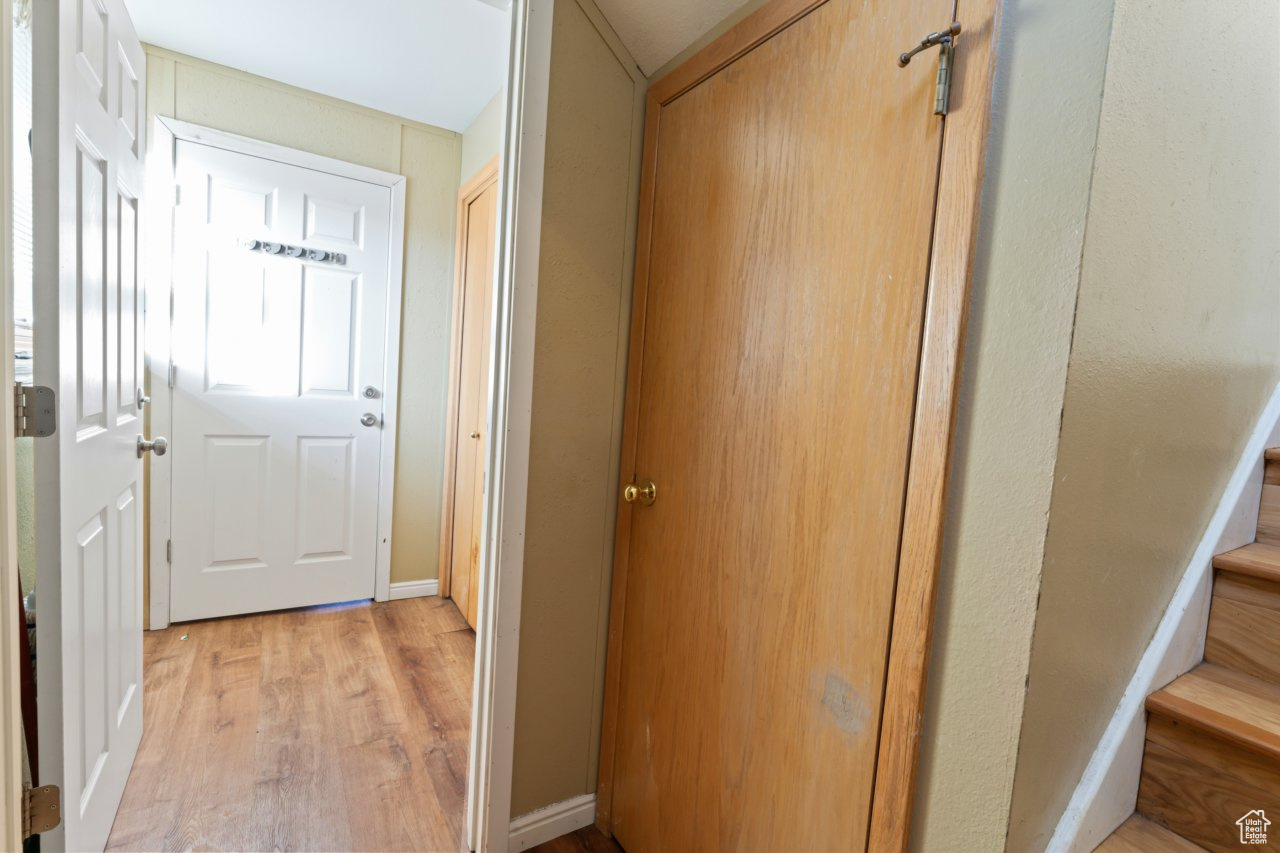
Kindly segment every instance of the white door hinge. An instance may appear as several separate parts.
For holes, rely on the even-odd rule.
[[[168,378],[168,386],[171,390],[176,387],[176,381],[177,369],[175,363],[171,362],[169,367]]]
[[[168,564],[172,564],[173,548],[172,544],[172,540],[166,540],[166,561]]]

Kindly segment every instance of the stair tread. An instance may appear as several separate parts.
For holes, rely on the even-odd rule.
[[[1280,686],[1231,670],[1207,663],[1203,663],[1147,698],[1148,711],[1161,714],[1252,751],[1280,761]]]
[[[1136,813],[1129,818],[1096,848],[1097,853],[1157,853],[1157,851],[1175,851],[1175,853],[1196,853],[1205,849],[1155,822]]]
[[[1265,451],[1265,459],[1268,461],[1280,461],[1280,447],[1276,448],[1270,448]]]
[[[1280,583],[1280,545],[1261,542],[1256,542],[1214,557],[1213,564],[1216,569],[1226,570]]]

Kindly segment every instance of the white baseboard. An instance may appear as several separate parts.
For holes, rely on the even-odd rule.
[[[392,583],[389,590],[389,600],[396,600],[428,596],[434,596],[438,594],[438,579]]]
[[[1280,444],[1280,386],[1277,386],[1255,427],[1207,529],[1080,780],[1047,848],[1052,853],[1092,851],[1135,810],[1145,736],[1145,698],[1199,663],[1203,655],[1211,593],[1213,556],[1253,542],[1255,537],[1264,467],[1264,449]]]
[[[510,851],[521,851],[590,825],[595,821],[596,795],[590,794],[576,797],[518,817],[511,821],[508,845]]]

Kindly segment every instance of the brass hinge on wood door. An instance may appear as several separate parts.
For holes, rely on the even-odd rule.
[[[940,48],[939,63],[935,87],[935,98],[934,115],[944,116],[948,113],[952,76],[952,69],[954,57],[954,39],[962,30],[960,22],[955,21],[947,29],[929,34],[914,48],[899,55],[898,61],[899,67],[906,67],[917,53],[935,46]]]
[[[57,827],[61,819],[60,791],[57,785],[46,785],[35,788],[24,786],[22,808],[23,840],[37,834],[47,832]]]
[[[15,383],[14,392],[15,436],[20,437],[46,437],[54,434],[56,430],[56,416],[55,393],[51,388]]]

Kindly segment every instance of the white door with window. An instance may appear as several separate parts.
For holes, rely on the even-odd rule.
[[[173,251],[171,507],[171,620],[180,621],[375,597],[378,521],[382,457],[396,424],[383,421],[387,386],[388,300],[399,295],[390,285],[393,206],[391,189],[385,186],[188,140],[177,141],[175,166],[178,188]]]
[[[122,0],[42,0],[34,4],[34,82],[35,383],[55,390],[56,433],[36,440],[37,622],[40,783],[61,786],[62,826],[42,836],[42,849],[101,850],[106,841],[142,734],[142,541],[143,467],[138,446],[144,429],[139,397],[144,359],[138,257],[144,154],[144,55]]]

